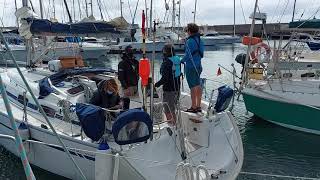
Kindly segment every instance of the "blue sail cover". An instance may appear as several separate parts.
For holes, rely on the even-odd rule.
[[[218,88],[218,95],[216,103],[214,108],[218,113],[224,111],[228,106],[233,95],[234,91],[229,87],[225,85],[226,86],[222,86]]]
[[[91,74],[99,74],[107,72],[116,72],[115,70],[108,68],[81,68],[77,69],[65,69],[49,76],[39,81],[39,99],[42,99],[50,94],[54,91],[52,87],[50,85],[48,81],[49,78],[51,82],[53,86],[55,86],[59,84],[63,81],[65,80],[65,78],[76,75],[86,74],[90,73]]]
[[[119,33],[121,32],[116,29],[116,27],[110,24],[103,22],[87,22],[68,24],[59,23],[50,21],[45,19],[41,19],[27,18],[26,20],[30,25],[31,23],[30,31],[34,34],[66,34],[73,35],[86,34],[107,33]]]
[[[320,50],[320,42],[316,42],[308,41],[306,42],[308,46],[312,51],[316,51]]]
[[[104,110],[97,106],[85,104],[77,103],[76,106],[76,113],[80,122],[82,128],[86,135],[87,136],[94,141],[98,141],[103,135],[105,130],[105,122],[106,118],[105,117]]]

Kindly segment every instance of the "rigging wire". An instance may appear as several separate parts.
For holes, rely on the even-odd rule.
[[[274,13],[272,17],[270,22],[274,22],[273,21],[277,13],[280,3],[281,0],[278,0],[277,6],[276,7],[274,11]],[[240,1],[241,1],[242,0],[240,0]]]
[[[262,39],[264,34],[265,36],[265,37],[267,41],[268,46],[270,47],[269,39],[267,35],[265,24],[266,23],[262,23],[262,31],[263,29],[262,35]],[[261,13],[259,5],[257,7],[259,13]]]
[[[102,7],[105,11],[108,18],[109,19],[111,19],[111,17],[106,7],[107,7],[104,0],[102,0],[101,3]]]
[[[287,9],[289,2],[289,0],[287,0],[285,6],[284,10],[283,10],[278,23],[281,23],[281,21]]]
[[[316,13],[314,13],[307,19],[298,26],[295,28],[299,28],[300,27],[312,18],[316,16],[320,10],[320,6],[318,6],[317,10],[314,12]]]
[[[3,19],[5,16],[4,17],[6,6],[6,0],[4,0],[3,5],[3,13],[1,14],[3,14],[1,18],[1,22],[3,23]],[[3,27],[5,27],[4,25]]]
[[[308,7],[304,8],[299,20],[301,20],[301,19],[306,11],[308,11],[306,12],[310,11],[311,8],[314,7],[315,3],[316,0],[312,0],[312,1]]]
[[[79,18],[81,21],[82,17],[82,13],[81,8],[80,0],[77,0],[79,10],[78,15],[79,13]]]
[[[132,20],[133,18],[133,16],[131,6],[129,0],[127,1],[128,3],[129,10],[131,18]]]
[[[62,10],[62,21],[64,24],[65,20],[65,10],[63,2],[61,2]]]
[[[139,3],[139,0],[138,0],[136,4],[135,10],[134,13],[132,20],[132,27],[134,25],[134,21],[136,17],[138,7]]]
[[[243,18],[246,25],[246,19],[243,7],[242,2],[242,0],[240,0],[240,5],[242,12]]]
[[[102,11],[102,7],[101,0],[97,0],[98,7],[100,12],[101,19],[104,20],[103,12]]]

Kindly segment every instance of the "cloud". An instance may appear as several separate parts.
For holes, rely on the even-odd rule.
[[[211,25],[220,24],[233,24],[233,0],[198,0],[196,22],[199,24],[207,24]],[[289,22],[292,16],[293,0],[259,0],[259,11],[267,13],[268,17],[267,22]],[[115,17],[120,16],[120,4],[118,0],[93,0],[93,12],[96,18],[100,19],[100,13],[97,2],[101,1],[102,6],[101,7],[104,18],[108,20]],[[249,16],[253,10],[255,0],[235,0],[236,4],[236,24],[251,23]],[[320,0],[297,0],[296,11],[295,16],[298,20],[303,13],[302,19],[310,18],[320,7]],[[59,21],[68,22],[67,13],[63,4],[63,0],[43,0],[44,4],[44,13],[46,18],[53,17],[53,2],[55,2],[56,17]],[[172,14],[171,8],[172,6],[172,0],[153,0],[154,4],[154,9],[153,18],[162,21],[168,20],[170,25]],[[11,26],[15,24],[14,10],[15,12],[14,0],[0,0],[0,16],[5,26]],[[193,21],[194,4],[195,0],[181,0],[181,22],[183,25]],[[67,0],[72,16],[75,16],[77,20],[86,16],[85,0]],[[123,13],[128,22],[131,22],[137,0],[123,0]],[[139,24],[141,21],[141,12],[145,7],[144,0],[140,0],[135,20]],[[39,7],[38,0],[32,0],[36,13],[39,14]],[[170,5],[170,10],[166,12],[165,1]],[[18,6],[21,7],[21,0],[18,0]],[[88,3],[89,11],[88,9],[90,15],[90,6]],[[146,1],[150,4],[150,0]],[[318,13],[316,17],[320,17]],[[174,0],[177,2],[180,0]]]

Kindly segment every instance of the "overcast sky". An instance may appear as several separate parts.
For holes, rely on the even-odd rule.
[[[197,6],[196,21],[197,23],[202,25],[233,24],[233,0],[198,0]],[[259,0],[259,8],[260,12],[264,12],[268,14],[267,22],[287,22],[291,20],[294,0]],[[314,15],[318,18],[320,18],[320,12],[316,13],[320,7],[320,0],[297,0],[296,11],[295,15],[296,19],[308,19]],[[235,0],[236,4],[236,23],[239,24],[250,23],[249,15],[253,12],[253,9],[255,0]],[[53,7],[53,3],[55,1],[56,17],[60,22],[64,22],[68,21],[67,14],[63,4],[63,0],[43,0],[45,17],[48,18],[53,17],[54,8]],[[15,25],[15,21],[14,10],[15,12],[14,0],[0,0],[0,20],[2,20],[5,26],[10,26]],[[154,4],[154,18],[162,21],[166,19],[171,19],[172,15],[172,0],[153,0]],[[100,0],[102,3],[102,14],[106,20],[120,16],[120,0]],[[193,13],[195,0],[181,0],[181,21],[182,25],[193,21]],[[81,10],[81,18],[85,16],[85,0],[67,0],[72,15],[75,15],[77,20],[80,19],[79,2]],[[132,15],[138,0],[122,0],[123,4],[123,12],[124,16],[128,22],[132,22]],[[150,0],[145,0],[140,0],[137,11],[136,23],[140,23],[141,19],[141,13],[145,6],[145,1],[150,5]],[[94,16],[98,19],[100,19],[100,12],[97,5],[97,0],[92,0],[93,2]],[[40,15],[39,4],[39,0],[32,0],[36,13]],[[169,3],[170,9],[166,14],[165,5],[165,2]],[[21,0],[16,0],[18,4],[18,8],[21,7]],[[177,2],[180,0],[174,0]]]

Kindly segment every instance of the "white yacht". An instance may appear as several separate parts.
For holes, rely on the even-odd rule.
[[[225,180],[236,179],[241,169],[243,161],[243,150],[241,138],[237,125],[231,113],[226,110],[226,102],[205,101],[201,104],[203,112],[195,114],[179,110],[181,124],[173,127],[167,124],[162,109],[161,97],[154,100],[154,108],[153,117],[149,116],[150,111],[138,110],[142,106],[140,97],[131,99],[130,109],[112,119],[110,113],[116,112],[88,104],[88,99],[100,81],[115,78],[115,72],[111,70],[86,68],[62,69],[58,61],[50,61],[50,70],[46,68],[22,69],[23,75],[29,83],[33,93],[42,98],[38,100],[44,110],[49,121],[55,129],[87,180],[129,180],[155,180],[196,179],[203,180],[215,178]],[[39,113],[39,108],[31,96],[16,69],[10,68],[2,70],[0,75],[3,80],[12,108],[15,120],[18,125],[30,163],[48,171],[70,179],[80,179],[80,173],[74,169],[74,165],[62,148],[44,116]],[[0,144],[14,154],[18,155],[13,136],[14,132],[10,124],[2,99],[0,97]],[[191,105],[189,94],[182,93],[180,97],[180,110]],[[124,136],[128,129],[133,128],[133,124],[138,125],[132,129],[140,135],[136,137]],[[147,105],[145,109],[151,109]],[[149,105],[149,97],[147,101]]]
[[[143,43],[143,39],[142,35],[141,30],[137,30],[137,31],[135,34],[133,39],[129,37],[125,37],[117,38],[117,44],[113,45],[110,46],[111,52],[120,52],[124,50],[126,46],[130,45],[136,52],[142,52],[145,45],[146,51],[148,53],[154,52],[152,51],[155,50],[155,52],[162,52],[164,45],[168,42],[161,39],[157,38],[154,43],[152,39],[146,37],[145,44]]]
[[[110,51],[110,47],[99,43],[87,42],[68,42],[64,41],[48,41],[47,46],[43,46],[42,43],[35,43],[34,48],[34,59],[40,59],[44,61],[48,61],[58,59],[62,56],[73,56],[78,55],[83,57],[83,59],[98,59],[105,58]],[[26,64],[27,51],[25,45],[9,45],[18,62],[22,65]],[[7,53],[3,45],[0,45],[0,65],[11,64],[12,66],[12,60]]]
[[[203,41],[205,46],[213,46],[221,44],[228,44],[239,43],[241,42],[241,38],[239,36],[223,35],[222,35],[217,32],[213,31],[214,32],[209,32],[204,34],[201,38]]]

